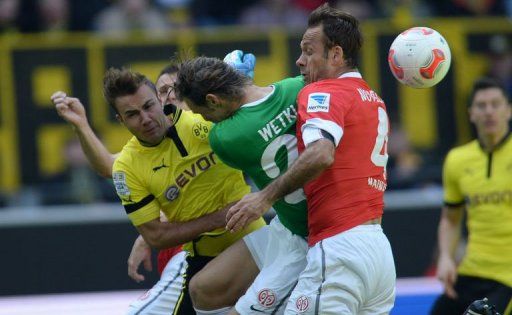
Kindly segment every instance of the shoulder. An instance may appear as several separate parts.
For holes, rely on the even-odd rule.
[[[457,159],[473,155],[473,154],[478,152],[480,150],[479,145],[477,140],[473,140],[467,143],[456,147],[452,149],[448,152],[447,157],[449,157],[452,159]]]
[[[141,146],[136,137],[132,137],[125,145],[114,162],[113,171],[120,170],[129,167],[133,162],[137,160]]]
[[[480,151],[479,145],[477,140],[474,140],[468,143],[454,148],[449,151],[446,156],[445,161],[445,165],[448,166],[457,168],[466,165],[466,161],[470,160]]]
[[[354,90],[354,86],[345,84],[347,80],[333,79],[329,79],[327,80],[323,80],[312,83],[307,85],[301,90],[299,95],[303,96],[304,95],[308,95],[312,93],[320,93],[337,94],[351,92],[352,94]]]
[[[175,122],[177,126],[186,124],[203,123],[209,125],[213,124],[210,122],[205,120],[200,114],[196,114],[191,111],[187,110],[181,110],[179,116],[173,121]]]
[[[230,134],[229,130],[233,130],[233,120],[237,119],[233,117],[228,120],[222,121],[218,123],[213,124],[210,130],[209,135],[209,141],[210,145],[215,152],[221,148],[221,142],[225,143],[229,139],[226,139],[226,135]]]
[[[297,90],[298,90],[302,89],[305,85],[304,81],[302,76],[298,76],[296,77],[290,77],[274,83],[272,85],[280,87],[286,90],[292,89]]]

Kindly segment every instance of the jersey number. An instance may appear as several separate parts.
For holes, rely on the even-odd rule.
[[[386,166],[388,159],[387,149],[388,137],[389,126],[388,119],[386,112],[382,107],[378,107],[378,116],[379,124],[378,124],[376,141],[371,155],[371,160],[375,166],[384,167],[384,174],[386,174]]]
[[[281,171],[275,161],[277,153],[281,147],[285,147],[287,151],[287,170],[293,162],[297,159],[298,155],[297,144],[297,138],[293,135],[287,134],[283,134],[272,141],[266,148],[261,158],[261,165],[267,176],[273,179],[278,177],[281,173]],[[283,197],[286,203],[292,204],[296,204],[306,199],[303,190],[304,189],[299,189]]]

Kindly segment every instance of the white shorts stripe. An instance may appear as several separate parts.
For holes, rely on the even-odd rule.
[[[186,261],[186,252],[180,252],[173,257],[167,264],[163,272],[160,280],[149,290],[137,300],[131,303],[127,315],[168,315],[173,313],[182,299],[184,288],[185,279],[184,278],[188,265]]]

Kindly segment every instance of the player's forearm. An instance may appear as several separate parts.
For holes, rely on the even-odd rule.
[[[439,252],[440,256],[444,257],[448,257],[453,259],[456,246],[457,246],[460,236],[460,223],[462,215],[458,213],[454,213],[454,211],[460,211],[458,210],[449,210],[445,207],[443,208],[441,217],[438,229],[438,242]]]
[[[138,227],[139,232],[144,238],[144,239],[152,248],[163,249],[177,246],[193,240],[197,238],[203,233],[212,231],[225,226],[226,208],[223,209],[215,212],[187,222],[179,223],[160,222],[159,220],[155,220]]]
[[[74,130],[78,137],[82,148],[87,158],[93,169],[103,177],[112,178],[112,167],[114,162],[117,155],[111,154],[106,148],[96,135],[88,123],[80,126],[74,126]]]
[[[279,177],[265,188],[263,192],[272,203],[279,199],[296,190],[303,187],[306,183],[316,178],[326,169],[331,166],[334,161],[334,145],[328,140],[321,139],[309,145],[306,149],[283,175]]]

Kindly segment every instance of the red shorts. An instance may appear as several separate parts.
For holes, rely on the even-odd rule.
[[[157,266],[158,272],[160,275],[168,262],[173,256],[182,251],[182,247],[181,245],[179,246],[170,248],[162,250],[159,251],[157,259]]]

